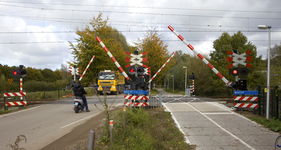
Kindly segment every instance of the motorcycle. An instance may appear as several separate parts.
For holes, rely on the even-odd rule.
[[[78,114],[79,110],[84,111],[83,101],[81,97],[75,96],[74,103],[74,110],[76,114],[77,112]]]

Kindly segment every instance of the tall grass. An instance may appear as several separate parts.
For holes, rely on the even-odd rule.
[[[184,142],[184,137],[182,133],[176,127],[174,122],[169,112],[164,112],[163,109],[145,110],[142,108],[137,109],[133,109],[131,112],[128,108],[126,111],[126,128],[123,127],[123,110],[119,110],[115,112],[114,118],[114,145],[110,149],[139,149],[143,150],[150,149],[159,149],[163,150],[178,149],[186,149],[184,150],[194,149],[194,146],[189,145]],[[98,144],[103,145],[109,146],[109,139],[105,137],[107,136],[103,136],[98,142]],[[104,129],[104,133],[107,129]]]

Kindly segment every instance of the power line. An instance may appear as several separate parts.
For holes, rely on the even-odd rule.
[[[203,17],[220,18],[224,18],[241,19],[266,19],[264,20],[273,19],[281,19],[281,18],[274,18],[264,17],[266,18],[258,17],[232,17],[222,16],[208,15],[210,16],[204,15],[192,15],[180,14],[158,13],[154,13],[136,12],[130,12],[114,11],[96,10],[80,10],[68,9],[64,9],[46,8],[40,8],[27,6],[9,5],[4,4],[0,4],[1,5],[16,7],[20,7],[27,8],[43,10],[52,10],[69,11],[73,11],[90,12],[102,12],[109,13],[126,14],[134,14],[151,15],[159,15],[176,16],[183,16],[188,17],[186,16],[199,17]]]
[[[157,9],[178,10],[195,11],[208,11],[231,12],[240,12],[257,13],[281,13],[280,11],[258,11],[240,10],[223,10],[205,9],[199,9],[181,8],[176,8],[158,7],[149,7],[131,6],[125,6],[107,5],[94,5],[74,4],[70,4],[52,3],[48,3],[30,2],[25,2],[7,1],[0,1],[0,2],[9,3],[13,3],[30,4],[42,4],[47,5],[45,4],[52,5],[56,5],[69,6],[73,6],[78,7],[76,6],[93,7],[103,7],[120,8],[132,8],[149,9]]]
[[[191,33],[198,32],[215,32],[219,33],[224,32],[239,32],[237,31],[246,32],[261,32],[268,33],[268,31],[256,30],[250,31],[252,30],[212,30],[214,31],[206,30],[191,29],[189,30],[180,30],[180,29],[177,31],[182,32],[187,32]],[[0,32],[0,34],[37,34],[54,33],[63,33],[76,34],[77,31],[36,31],[32,32]],[[107,31],[110,32],[148,32],[151,30],[119,30],[117,31]],[[170,32],[170,30],[155,30],[158,32]],[[281,32],[281,31],[270,31],[273,32]]]
[[[78,41],[50,41],[48,42],[0,42],[0,44],[4,44],[2,45],[7,44],[7,45],[10,44],[68,44],[69,42],[74,43],[78,43]],[[210,40],[202,40],[186,39],[188,41],[214,41],[218,39]],[[177,40],[163,40],[161,41],[172,42],[181,42],[183,41]],[[267,40],[247,40],[250,41],[269,41]],[[275,42],[281,41],[281,40],[270,40],[273,41],[277,41]],[[138,41],[136,40],[131,40],[134,41]]]

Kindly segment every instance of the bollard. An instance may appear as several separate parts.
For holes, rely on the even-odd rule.
[[[110,146],[114,145],[113,144],[113,120],[110,120]]]
[[[6,103],[6,98],[5,97],[3,98],[4,102],[4,110],[7,110]]]
[[[123,125],[125,129],[126,123],[126,107],[124,107],[123,110]]]
[[[159,95],[159,107],[162,108],[162,96],[160,92]]]
[[[95,130],[91,129],[93,130],[90,130],[89,139],[88,146],[88,150],[94,150],[95,136]]]

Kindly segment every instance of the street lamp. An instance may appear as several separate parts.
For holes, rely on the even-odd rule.
[[[187,74],[187,67],[185,66],[182,67],[185,69],[185,86],[184,88],[185,92],[185,96],[187,94],[186,91],[186,86]]]
[[[265,29],[263,30],[269,29],[268,32],[269,30],[268,43],[268,64],[267,68],[268,66],[267,71],[267,98],[266,113],[266,119],[269,119],[269,106],[270,90],[270,48],[271,44],[270,33],[271,26],[263,25],[258,25],[258,29]]]
[[[170,75],[173,77],[173,93],[174,91],[174,75]]]

